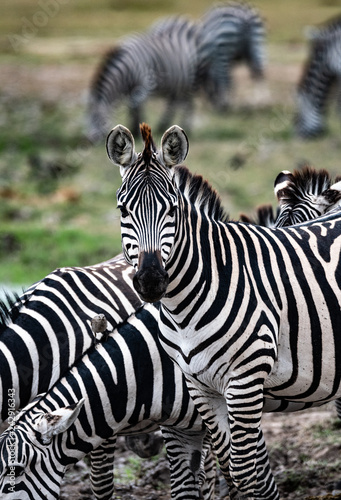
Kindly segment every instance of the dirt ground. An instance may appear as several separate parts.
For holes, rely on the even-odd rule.
[[[329,404],[320,408],[308,410],[294,414],[266,414],[263,418],[263,427],[271,464],[282,499],[293,500],[337,499],[341,497],[341,474],[340,461],[341,439],[341,423],[338,422],[333,404]],[[164,452],[158,456],[157,460],[142,460],[137,468],[135,477],[122,483],[116,483],[116,498],[123,500],[170,500],[168,464]],[[66,475],[62,490],[61,500],[95,500],[90,488],[89,477],[89,466],[83,461]],[[136,455],[125,448],[124,438],[120,438],[115,467],[119,473],[131,466],[131,461],[136,462]],[[217,480],[216,500],[226,500],[229,498],[221,495],[218,481]]]

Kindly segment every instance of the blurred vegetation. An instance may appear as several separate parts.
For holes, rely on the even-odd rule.
[[[160,16],[178,13],[197,19],[212,3],[206,0],[168,0],[161,2],[154,0],[62,0],[5,0],[0,21],[0,249],[0,282],[29,284],[43,277],[56,267],[93,264],[110,258],[120,252],[119,214],[116,209],[115,191],[120,185],[119,170],[108,161],[103,144],[90,148],[83,139],[87,89],[102,55],[120,36],[145,29]],[[231,218],[237,219],[241,211],[251,213],[256,206],[263,203],[274,203],[273,182],[280,170],[293,168],[304,162],[310,162],[318,168],[327,168],[333,176],[340,172],[340,125],[334,105],[328,115],[329,132],[325,137],[314,141],[302,141],[293,137],[292,123],[295,103],[295,89],[307,52],[307,44],[303,32],[305,26],[322,22],[340,12],[339,2],[331,0],[259,0],[254,2],[264,16],[268,29],[268,70],[265,82],[252,82],[245,67],[236,69],[233,105],[227,114],[217,114],[201,97],[197,98],[187,166],[208,179],[218,191]],[[156,126],[164,101],[154,99],[147,102],[144,120]],[[128,112],[124,105],[116,112],[114,123],[129,124]],[[137,150],[142,146],[138,139]]]

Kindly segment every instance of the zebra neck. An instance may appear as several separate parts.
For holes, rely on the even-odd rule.
[[[169,283],[166,296],[160,301],[172,315],[174,320],[183,328],[196,319],[192,315],[199,310],[204,303],[206,307],[216,300],[216,295],[221,285],[218,268],[224,266],[224,296],[229,288],[230,277],[226,262],[230,262],[229,253],[229,245],[224,244],[222,238],[226,239],[226,226],[208,218],[204,213],[191,213],[184,223],[176,236],[176,242],[173,249],[172,255],[167,264],[166,269],[169,275]],[[198,313],[199,317],[202,311]]]

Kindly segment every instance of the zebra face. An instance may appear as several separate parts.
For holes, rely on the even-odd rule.
[[[51,412],[46,413],[34,408],[26,413],[25,410],[14,420],[13,424],[0,436],[0,498],[5,498],[9,500],[29,500],[33,498],[37,500],[50,500],[59,498],[60,487],[65,470],[70,460],[63,464],[61,457],[65,456],[60,447],[62,442],[57,439],[57,435],[67,430],[77,418],[85,399],[81,399],[77,404]],[[79,459],[73,459],[74,463]],[[32,406],[31,402],[27,408]]]
[[[159,300],[165,295],[169,281],[168,274],[165,269],[167,261],[171,253],[177,226],[178,191],[173,181],[173,174],[172,167],[180,163],[185,159],[188,149],[188,141],[184,131],[177,126],[172,127],[166,131],[161,140],[161,149],[157,151],[152,139],[150,127],[142,123],[141,131],[145,144],[143,152],[138,155],[135,152],[134,139],[129,130],[119,124],[110,133],[107,140],[107,152],[110,160],[120,166],[123,183],[117,194],[118,207],[121,211],[121,223],[122,247],[126,260],[133,265],[136,271],[133,281],[134,287],[144,302],[155,302]]]

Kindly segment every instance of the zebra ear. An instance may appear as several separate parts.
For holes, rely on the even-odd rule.
[[[78,403],[50,412],[42,414],[40,418],[33,425],[34,430],[39,433],[41,441],[45,444],[49,444],[53,436],[66,431],[74,422],[77,418],[86,399],[82,398]]]
[[[188,152],[189,144],[187,136],[183,130],[177,125],[172,125],[163,135],[161,141],[161,150],[159,153],[159,159],[161,163],[170,168],[174,166],[183,162],[186,157]]]
[[[131,133],[127,128],[122,125],[118,125],[114,127],[108,135],[106,143],[106,148],[109,159],[115,164],[121,167],[121,175],[123,174],[124,170],[129,167],[133,164],[137,157],[137,153],[135,151],[135,144],[134,139]]]
[[[274,184],[274,191],[277,198],[280,204],[287,198],[287,190],[289,185],[292,184],[293,180],[293,175],[291,172],[284,170],[276,177]]]
[[[341,199],[341,180],[332,185],[327,189],[323,192],[321,196],[324,198],[329,205],[333,205],[340,201]]]

